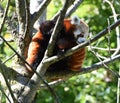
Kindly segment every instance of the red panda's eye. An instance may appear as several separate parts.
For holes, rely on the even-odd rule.
[[[77,36],[79,37],[84,37],[83,33],[82,33]]]
[[[80,37],[84,37],[83,33],[81,33],[77,35],[76,34],[75,39],[79,39]]]

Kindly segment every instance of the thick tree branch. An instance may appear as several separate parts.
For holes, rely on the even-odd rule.
[[[24,36],[26,24],[26,11],[27,7],[25,10],[25,1],[23,0],[15,0],[16,7],[17,17],[18,15],[19,29],[19,36],[15,39],[17,39],[17,44],[18,48],[17,48],[20,54],[20,55],[24,56],[25,51],[24,48],[25,44],[24,43]]]
[[[28,0],[24,0],[25,4],[25,11],[26,9],[25,14],[26,12],[25,16],[26,14],[25,19],[26,23],[25,24],[25,29],[24,27],[25,31],[23,35],[23,46],[24,44],[23,50],[24,56],[26,59],[27,55],[28,51],[27,53],[29,45],[29,44],[31,40],[32,29],[31,29],[33,25],[34,24],[31,24],[30,20],[30,16],[29,5]]]

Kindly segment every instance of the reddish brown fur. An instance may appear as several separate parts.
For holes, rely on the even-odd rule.
[[[41,45],[40,45],[39,41],[43,40],[43,36],[39,30],[33,37],[31,42],[29,46],[28,52],[28,56],[26,60],[31,66],[36,59],[38,55],[39,50]],[[27,65],[26,65],[29,72],[32,72],[31,68]]]
[[[65,30],[68,34],[73,32],[75,28],[75,25],[71,24],[71,20],[69,19],[65,19],[64,22]]]
[[[72,55],[69,62],[68,63],[69,68],[73,71],[80,71],[81,68],[84,61],[85,56],[86,52],[85,48],[83,48],[81,49]]]

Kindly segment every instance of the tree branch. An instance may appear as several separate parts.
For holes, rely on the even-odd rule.
[[[119,53],[120,49],[120,32],[119,27],[116,27],[116,35],[117,45],[116,49],[117,47],[116,51],[111,55],[114,56]],[[103,0],[106,2],[110,5],[113,15],[115,23],[117,20],[117,15],[114,7],[112,3],[108,0]]]
[[[8,17],[6,17],[6,21],[5,22],[7,25],[7,30],[10,31],[11,35],[12,34],[14,38],[14,40],[12,39],[8,41],[12,42],[10,41],[15,41],[17,36],[15,35],[18,34],[17,29],[14,25],[14,22],[12,22],[16,20],[14,20],[15,14],[14,12],[14,16],[13,14],[12,20]],[[2,18],[4,14],[4,10],[0,4],[0,18]]]
[[[5,21],[7,17],[8,10],[9,8],[10,0],[8,0],[7,3],[5,11],[3,17],[2,21],[0,25],[0,34],[1,34]]]
[[[76,11],[76,10],[84,0],[75,0],[74,4],[70,6],[66,13],[66,16],[64,17],[68,18],[72,13]]]
[[[110,69],[109,68],[106,64],[104,64],[101,59],[102,58],[104,58],[106,61],[107,58],[99,56],[99,54],[94,51],[91,50],[91,51],[96,57],[100,62],[102,62],[105,69],[106,69],[110,72],[115,76],[118,78],[119,78],[119,74]],[[111,58],[110,56],[109,58]],[[100,57],[101,57],[101,58],[100,58]]]
[[[54,20],[60,15],[61,11],[62,10],[58,11],[55,15],[55,16],[52,17],[52,20]],[[74,4],[75,0],[70,0],[72,1],[68,3],[70,4],[67,6],[70,6],[73,2]],[[71,8],[69,13],[71,13],[72,8]],[[67,0],[65,0],[65,1],[66,1]],[[72,6],[71,5],[71,7],[72,7]]]

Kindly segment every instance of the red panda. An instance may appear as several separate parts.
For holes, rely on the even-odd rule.
[[[76,16],[69,19],[64,19],[62,27],[58,38],[57,39],[53,52],[53,55],[59,55],[59,53],[64,52],[69,49],[75,46],[84,41],[88,34],[88,26],[82,21],[77,17]],[[41,61],[43,57],[44,53],[46,49],[52,32],[55,25],[55,21],[54,20],[52,21],[46,21],[41,24],[40,29],[33,37],[28,50],[28,56],[26,60],[32,67],[36,69],[39,64]],[[49,66],[48,71],[59,71],[64,69],[68,69],[74,71],[79,71],[83,63],[85,56],[86,53],[85,48],[83,48],[76,52],[72,55]],[[31,68],[26,65],[29,72],[32,72]]]

